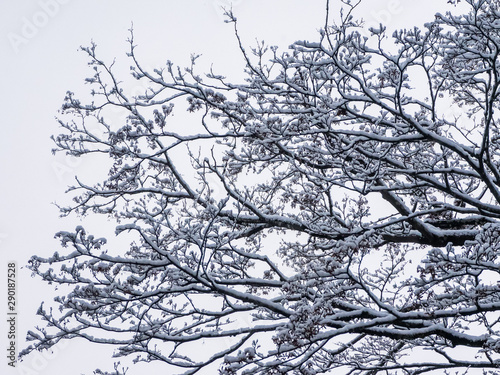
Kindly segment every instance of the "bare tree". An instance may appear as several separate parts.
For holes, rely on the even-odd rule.
[[[56,298],[61,313],[40,307],[39,313],[49,326],[28,334],[35,343],[22,353],[50,347],[60,340],[81,337],[97,344],[116,345],[118,356],[136,355],[138,361],[161,361],[184,374],[202,373],[208,366],[220,363],[219,374],[417,374],[476,369],[493,375],[500,366],[499,314],[500,310],[500,169],[498,114],[500,75],[500,2],[496,0],[467,0],[471,12],[464,15],[440,14],[423,28],[399,31],[388,37],[383,26],[364,37],[347,0],[339,23],[325,26],[316,42],[298,41],[286,53],[260,45],[248,52],[240,45],[246,64],[246,81],[237,85],[214,73],[198,76],[194,64],[183,71],[168,63],[165,68],[147,72],[137,60],[131,35],[129,55],[133,77],[149,87],[143,95],[129,98],[109,65],[97,58],[95,45],[84,49],[96,74],[87,80],[96,99],[87,105],[68,92],[59,122],[66,132],[56,137],[57,150],[79,157],[99,155],[110,163],[109,177],[97,184],[76,183],[74,206],[62,209],[62,214],[107,215],[117,221],[116,233],[133,241],[128,249],[106,249],[106,240],[89,235],[83,228],[57,234],[66,250],[46,260],[34,255],[29,267],[46,281],[71,286],[70,294]],[[186,99],[191,122],[178,124],[171,115],[174,103],[182,108]],[[107,121],[110,107],[123,107],[128,116],[120,125]],[[235,17],[228,14],[238,37]]]

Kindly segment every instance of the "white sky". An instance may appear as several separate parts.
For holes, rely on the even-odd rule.
[[[34,314],[42,300],[52,300],[55,294],[53,287],[41,284],[40,280],[31,278],[28,271],[21,268],[33,253],[47,257],[60,248],[52,236],[59,230],[73,230],[76,224],[76,219],[58,219],[58,209],[50,202],[65,202],[64,191],[76,174],[92,175],[93,162],[68,159],[63,155],[52,156],[50,135],[59,133],[55,117],[67,90],[84,93],[88,87],[82,81],[90,74],[84,53],[76,51],[80,45],[88,45],[92,38],[97,44],[100,56],[109,61],[114,57],[128,65],[126,58],[128,30],[133,21],[138,54],[145,66],[160,66],[168,59],[181,66],[188,65],[190,53],[203,53],[202,62],[208,66],[212,63],[216,72],[240,78],[237,68],[241,63],[231,25],[224,23],[220,6],[228,6],[231,0],[146,0],[142,1],[120,0],[97,1],[55,0],[1,0],[0,5],[1,90],[0,95],[1,120],[0,127],[0,305],[0,374],[60,375],[91,374],[96,367],[111,369],[113,361],[106,359],[110,352],[99,346],[90,346],[83,342],[70,342],[50,359],[35,355],[28,358],[15,371],[6,365],[6,267],[10,260],[18,263],[18,349],[24,347],[25,332],[38,322]],[[256,38],[284,48],[297,39],[314,40],[325,19],[325,0],[233,0],[233,9],[239,21],[239,29],[247,46],[253,46]],[[406,27],[432,19],[435,12],[446,7],[446,0],[365,0],[358,12],[373,26],[381,22],[395,28]],[[140,374],[144,367],[129,369],[128,375]],[[149,368],[150,373],[160,373],[162,367]],[[332,0],[332,9],[338,9],[339,0]]]

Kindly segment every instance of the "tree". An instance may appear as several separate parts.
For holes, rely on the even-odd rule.
[[[94,185],[77,180],[74,206],[61,209],[63,214],[106,215],[117,221],[116,234],[131,237],[128,251],[106,248],[106,239],[93,237],[82,228],[57,234],[66,250],[47,259],[33,256],[29,267],[45,281],[71,286],[70,294],[56,298],[61,313],[40,307],[39,313],[49,326],[28,334],[35,343],[22,353],[51,347],[60,340],[82,337],[94,343],[116,345],[118,356],[138,355],[137,361],[161,361],[185,374],[203,373],[205,367],[220,362],[219,374],[306,374],[335,373],[366,374],[417,374],[476,369],[493,374],[500,366],[499,314],[500,310],[500,174],[498,112],[500,77],[500,2],[496,0],[467,0],[471,12],[464,15],[440,14],[423,28],[397,31],[390,38],[382,25],[365,38],[352,14],[353,6],[346,0],[340,23],[324,26],[318,42],[298,41],[285,52],[259,45],[249,53],[240,45],[234,15],[230,14],[246,65],[246,81],[237,85],[212,72],[201,78],[194,65],[182,71],[169,62],[164,69],[146,71],[136,57],[132,32],[130,40],[131,75],[149,87],[141,96],[128,97],[110,66],[97,57],[95,44],[85,49],[95,74],[86,80],[93,88],[94,102],[84,104],[68,91],[59,122],[66,132],[54,138],[58,150],[80,158],[96,154],[109,161],[109,177]],[[184,106],[198,122],[178,125],[172,115],[173,105]],[[120,125],[108,122],[109,108],[122,107],[128,115]],[[192,354],[201,342],[210,343],[211,354]]]

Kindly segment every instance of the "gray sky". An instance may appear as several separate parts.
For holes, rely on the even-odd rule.
[[[97,43],[100,56],[109,62],[114,58],[128,66],[126,59],[128,30],[133,22],[138,55],[145,66],[161,67],[168,59],[181,66],[188,65],[190,53],[202,53],[201,66],[209,67],[212,63],[216,72],[239,78],[241,62],[231,25],[223,22],[221,6],[230,6],[231,0],[147,0],[143,1],[117,0],[100,1],[52,0],[2,1],[0,5],[1,90],[0,159],[0,280],[6,280],[7,262],[14,261],[18,264],[17,315],[18,349],[23,348],[26,331],[39,323],[34,314],[42,300],[51,301],[55,294],[54,288],[30,277],[30,272],[22,268],[32,254],[47,256],[60,249],[53,236],[58,230],[73,230],[78,221],[74,218],[58,219],[58,209],[51,202],[69,202],[63,193],[77,174],[91,177],[97,166],[88,161],[68,158],[61,154],[53,156],[50,151],[53,145],[49,137],[59,132],[55,117],[67,90],[86,94],[83,78],[91,75],[84,53],[76,51],[80,45],[88,45],[92,39]],[[246,45],[253,46],[257,38],[284,48],[297,39],[314,40],[325,19],[325,0],[238,0],[233,2],[233,9],[239,21],[239,29]],[[111,369],[110,350],[75,341],[68,343],[51,356],[36,354],[29,357],[15,370],[7,366],[4,353],[0,361],[1,374],[59,375],[91,374],[96,367]],[[372,27],[381,22],[395,28],[406,27],[432,19],[435,12],[446,7],[446,0],[365,0],[358,12]],[[0,288],[0,346],[6,347],[6,282]],[[131,368],[129,375],[139,374],[143,368]],[[332,0],[333,12],[341,1]],[[99,229],[99,222],[87,223]]]

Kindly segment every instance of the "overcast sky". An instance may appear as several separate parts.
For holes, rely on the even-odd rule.
[[[65,202],[64,190],[79,173],[91,176],[95,167],[88,161],[74,160],[61,155],[52,156],[50,135],[60,132],[55,117],[67,90],[84,93],[87,88],[82,82],[90,73],[84,53],[76,51],[80,45],[89,45],[91,40],[97,43],[100,56],[109,62],[115,57],[124,63],[126,58],[128,30],[133,22],[138,55],[145,66],[160,66],[170,59],[177,65],[187,65],[191,53],[202,53],[202,66],[213,65],[215,72],[239,78],[241,62],[231,25],[224,23],[221,6],[230,6],[231,0],[146,0],[142,1],[118,0],[99,1],[55,0],[2,0],[0,6],[1,89],[0,158],[0,259],[0,280],[6,280],[7,263],[14,260],[18,266],[18,349],[23,348],[26,331],[38,322],[34,315],[41,301],[54,299],[55,292],[52,287],[30,277],[30,272],[21,268],[33,254],[48,256],[60,248],[52,236],[58,231],[75,229],[77,218],[59,219],[57,209],[51,202]],[[314,40],[325,19],[325,0],[238,0],[233,2],[233,10],[238,18],[240,31],[246,46],[255,45],[256,38],[284,48],[297,39]],[[91,374],[96,367],[111,369],[112,361],[103,360],[111,351],[81,342],[70,342],[51,356],[32,355],[15,370],[7,366],[4,353],[0,361],[1,374],[59,375]],[[449,7],[446,0],[365,0],[357,13],[373,26],[381,22],[394,28],[409,27],[432,19],[435,12]],[[1,348],[6,347],[6,282],[0,286],[0,329]],[[144,369],[132,368],[127,375],[139,374]],[[339,0],[332,0],[332,9],[338,9]]]

